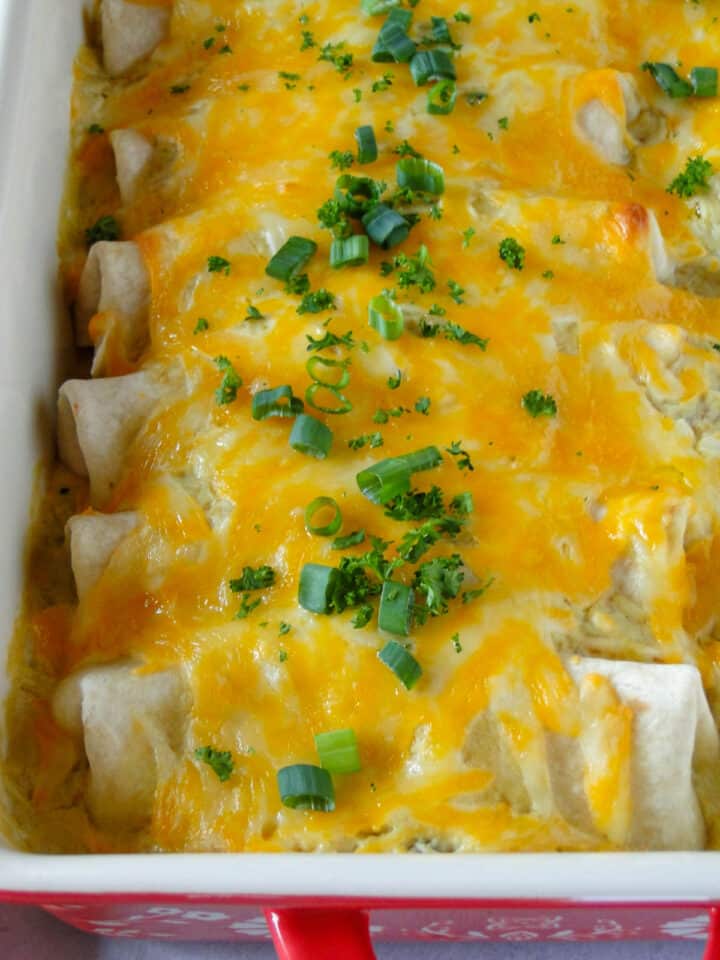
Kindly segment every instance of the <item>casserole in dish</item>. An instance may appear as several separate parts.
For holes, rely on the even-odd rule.
[[[582,871],[594,876],[583,889],[587,898],[601,900],[607,898],[620,900],[629,895],[629,878],[633,877],[633,884],[641,884],[641,889],[633,888],[632,896],[641,898],[651,903],[674,896],[681,905],[677,914],[670,911],[663,914],[662,922],[668,924],[667,934],[674,930],[669,925],[675,922],[688,919],[687,907],[681,906],[698,900],[705,904],[712,902],[714,892],[710,880],[705,880],[702,870],[712,871],[715,856],[711,854],[693,856],[679,854],[667,859],[654,859],[651,855],[627,854],[610,856],[598,855],[589,859],[574,855],[557,860],[553,857],[546,859],[541,857],[515,858],[509,862],[489,855],[483,857],[478,861],[475,857],[426,862],[422,860],[418,863],[415,857],[404,866],[402,860],[386,862],[384,857],[380,859],[372,858],[366,861],[351,860],[352,867],[347,867],[348,859],[341,857],[328,861],[322,858],[308,860],[304,857],[296,857],[291,859],[292,866],[288,867],[284,854],[273,858],[257,860],[246,855],[241,862],[241,869],[254,872],[253,882],[243,886],[243,890],[240,894],[234,889],[228,889],[226,877],[233,875],[238,868],[232,865],[230,875],[226,872],[229,868],[224,864],[235,864],[234,858],[224,860],[217,866],[212,858],[207,858],[203,855],[192,859],[192,880],[176,882],[165,881],[166,871],[174,872],[189,861],[185,858],[156,858],[149,862],[142,858],[133,859],[124,866],[126,861],[119,861],[123,865],[118,868],[117,881],[114,886],[117,893],[122,897],[130,894],[127,881],[123,880],[123,871],[128,869],[140,871],[144,879],[142,893],[147,894],[151,893],[153,888],[160,891],[167,899],[158,905],[142,909],[133,909],[129,916],[135,918],[124,930],[132,935],[133,930],[140,930],[146,919],[155,922],[152,918],[160,918],[165,927],[161,930],[152,930],[153,933],[162,933],[173,924],[179,929],[191,923],[215,923],[219,926],[215,933],[237,932],[242,933],[251,927],[243,927],[244,919],[233,912],[235,908],[229,906],[225,909],[205,909],[207,903],[217,898],[221,901],[225,898],[232,900],[261,902],[265,898],[280,898],[279,902],[299,891],[294,885],[289,889],[278,884],[277,879],[288,870],[294,872],[305,871],[305,903],[310,903],[312,896],[332,893],[341,888],[343,895],[348,897],[361,896],[371,889],[376,898],[374,903],[380,906],[390,906],[389,902],[384,898],[396,895],[399,889],[417,893],[421,905],[434,906],[447,913],[446,907],[438,902],[449,896],[457,895],[462,891],[462,899],[468,907],[476,906],[484,900],[497,899],[501,902],[510,895],[510,889],[505,884],[504,877],[522,872],[524,883],[514,889],[517,895],[514,899],[534,899],[541,888],[547,897],[551,897],[553,892],[551,885],[546,879],[542,884],[538,878],[549,866],[558,872],[557,898],[549,901],[550,906],[557,907],[559,901],[566,901],[572,893],[576,897],[578,890],[574,879],[579,875],[574,871]],[[53,17],[59,17],[58,13],[46,8],[41,4],[33,4],[23,10],[7,8],[4,12],[9,24],[12,16],[12,28],[5,34],[12,37],[12,50],[5,58],[6,70],[15,72],[13,83],[6,83],[4,90],[17,90],[17,99],[11,99],[3,104],[4,111],[3,122],[8,135],[3,138],[6,146],[3,158],[3,222],[6,226],[6,234],[18,238],[6,262],[5,269],[13,268],[4,287],[9,295],[18,299],[8,305],[8,315],[22,315],[27,317],[26,324],[37,324],[36,330],[46,332],[48,327],[48,316],[54,315],[49,302],[42,299],[47,289],[39,285],[27,284],[18,285],[17,278],[21,276],[24,262],[31,260],[37,269],[40,250],[37,240],[41,225],[47,226],[47,236],[53,236],[53,231],[47,209],[43,210],[43,205],[54,209],[54,205],[49,196],[43,195],[44,190],[51,191],[56,198],[60,191],[60,174],[55,170],[55,177],[45,176],[33,178],[33,189],[29,203],[23,207],[22,202],[25,198],[20,187],[16,192],[11,191],[10,184],[17,183],[27,189],[28,178],[26,173],[27,157],[38,157],[29,145],[30,141],[22,139],[29,136],[29,122],[31,117],[47,97],[49,89],[56,90],[61,89],[55,81],[61,74],[58,64],[53,83],[47,83],[44,90],[39,84],[41,79],[45,79],[39,70],[39,76],[22,74],[22,69],[16,60],[8,60],[8,56],[17,57],[21,51],[27,50],[24,44],[31,43],[33,37],[41,34],[45,37],[53,35],[53,31],[47,28],[53,24]],[[15,598],[18,594],[18,576],[13,571],[17,570],[18,547],[22,540],[21,518],[24,514],[27,501],[28,478],[30,474],[30,466],[37,452],[31,443],[34,424],[32,399],[34,392],[28,389],[28,372],[37,370],[38,384],[42,385],[60,379],[52,372],[56,354],[51,348],[46,336],[27,337],[27,325],[20,329],[7,324],[4,333],[10,339],[6,354],[8,367],[4,375],[3,388],[8,394],[7,407],[18,412],[8,419],[17,427],[15,440],[18,444],[18,449],[11,462],[15,469],[17,499],[13,499],[11,487],[5,508],[8,512],[6,527],[8,535],[5,547],[7,551],[8,575],[5,579],[5,589],[16,591],[7,597],[8,620],[12,611],[16,609]],[[15,889],[21,895],[34,896],[39,892],[47,903],[47,894],[54,890],[60,895],[55,898],[55,907],[67,915],[75,912],[63,910],[65,906],[75,907],[79,905],[77,901],[69,904],[63,904],[62,888],[69,894],[76,895],[70,899],[78,898],[80,902],[88,900],[88,894],[97,876],[97,868],[81,857],[58,861],[42,856],[34,856],[15,854],[8,854],[6,860],[7,867],[5,875],[9,878],[5,884],[9,896]],[[657,241],[651,218],[643,217],[638,209],[621,205],[618,209],[602,210],[592,208],[591,215],[596,217],[607,216],[619,233],[610,235],[620,244],[629,243],[632,247],[632,254],[644,255],[646,265],[652,264],[653,269],[668,269],[669,259],[652,259],[652,244]],[[584,931],[567,921],[565,915],[559,910],[550,924],[548,920],[540,921],[532,913],[518,918],[514,931],[511,922],[509,928],[493,917],[487,918],[485,926],[470,919],[468,929],[464,931],[480,938],[491,935],[492,930],[511,933],[537,934],[544,929],[550,935],[557,935],[559,939],[570,938],[574,933],[581,935]],[[533,434],[526,431],[526,424],[532,424],[533,430],[539,421],[540,429],[545,430],[545,422],[542,418],[543,413],[551,413],[554,417],[559,411],[550,409],[555,402],[543,385],[543,390],[538,390],[539,395],[534,395],[535,388],[528,382],[529,389],[518,394],[518,415],[522,414],[527,420],[521,420],[523,427],[522,445],[533,443]],[[598,916],[595,931],[599,936],[602,932],[620,934],[634,931],[634,935],[658,934],[658,930],[642,924],[655,922],[658,914],[651,914],[651,921],[646,918],[642,922],[639,916],[629,923],[621,923],[602,914]],[[522,259],[524,248],[516,238],[508,236],[493,245],[500,248],[500,265],[497,269],[508,271],[522,266],[527,269]],[[466,350],[473,346],[482,353],[483,349],[477,342],[473,342],[472,335],[477,340],[482,340],[480,333],[470,329],[470,322],[457,333],[457,324],[454,320],[455,327],[446,328],[454,335],[446,337],[448,344],[454,344]],[[573,324],[561,324],[562,330],[556,329],[551,332],[555,343],[554,349],[564,356],[573,356],[573,331],[567,327]],[[591,143],[587,146],[587,150],[599,150],[618,151],[610,157],[613,162],[622,161],[625,156],[622,151],[629,148],[624,140],[619,144],[611,139],[610,145],[604,141]],[[413,430],[421,434],[427,429],[422,419],[427,411],[427,404],[422,402],[428,398],[424,393],[416,399],[419,407],[413,410]],[[186,895],[207,898],[200,901],[200,910],[186,910],[172,905],[173,893],[182,896]],[[446,920],[444,926],[438,927],[434,920],[429,920],[424,926],[427,935],[453,936],[453,924]],[[211,273],[224,273],[226,265],[232,267],[232,260],[223,256],[219,252],[208,255],[208,267],[210,258],[219,258],[213,261],[222,269],[207,271]],[[449,457],[461,458],[467,455],[463,447],[457,448],[453,438],[448,437],[446,446]],[[59,56],[62,48],[68,56],[61,65],[67,76],[70,47],[75,45],[77,36],[66,47],[53,47],[54,55]],[[654,873],[661,868],[664,863],[672,863],[672,880],[677,886],[670,886],[671,878],[659,877]],[[583,106],[594,101],[591,97],[580,103],[578,109],[585,127],[592,133],[594,129],[592,122],[582,112]],[[696,732],[703,724],[692,722],[691,727],[689,755],[685,758],[692,762],[693,748],[696,738]],[[27,217],[29,210],[36,211],[38,216],[32,218],[33,231],[23,234],[21,225]],[[103,925],[108,929],[114,929],[111,925],[123,923],[118,919],[106,917],[102,919],[94,918],[94,922],[102,929]],[[88,797],[90,807],[95,802],[105,810],[115,798],[99,798],[96,790],[95,801]],[[698,845],[696,840],[667,841],[663,840],[657,846]],[[336,870],[352,869],[352,877],[338,885]],[[114,361],[112,351],[106,351],[112,355],[103,360],[101,350],[98,364],[109,363],[111,367],[97,372],[113,373],[112,365]],[[488,131],[500,136],[509,131],[508,122],[496,124],[497,130]],[[227,367],[219,369],[223,376],[221,384],[212,384],[212,390],[233,386],[224,382]],[[688,696],[688,713],[695,709],[695,704],[700,703],[692,692]],[[108,869],[116,866],[118,861],[114,859],[109,861],[104,859],[103,874],[106,878]],[[387,304],[376,306],[386,322],[388,313],[392,316]],[[50,160],[56,163],[60,151],[44,151],[54,156],[48,158],[48,172],[50,172]],[[99,506],[107,498],[107,491],[100,490],[96,492]],[[591,665],[590,672],[592,676],[603,676],[599,665]],[[52,56],[42,62],[42,70],[49,69],[53,66]],[[112,893],[114,888],[105,880],[100,889]],[[643,332],[632,330],[627,333],[631,341],[636,333],[642,341]],[[686,279],[674,272],[671,277],[672,281],[681,280],[687,287]],[[383,933],[397,933],[396,928],[388,924],[382,924],[386,928]],[[450,294],[462,298],[457,286],[448,288]],[[683,886],[683,870],[687,870],[687,876],[693,878],[693,882],[687,881],[687,886]],[[398,887],[399,870],[409,876]],[[690,822],[688,829],[691,836],[697,835],[697,828]],[[27,444],[22,445],[23,425],[27,428],[26,432],[28,440]],[[475,236],[469,232],[465,238],[470,248]],[[396,363],[385,379],[395,379]],[[689,910],[689,918],[700,916],[697,908]],[[19,299],[22,292],[23,299],[22,311],[14,305]],[[555,277],[541,277],[537,279],[549,284]],[[636,234],[640,237],[640,251],[635,250]],[[409,364],[412,359],[412,351],[416,347],[407,347]],[[465,491],[452,488],[448,491],[458,496]],[[673,287],[668,296],[683,296],[683,293],[672,293],[679,287]],[[662,684],[652,680],[648,686],[661,688]],[[663,824],[672,821],[672,817],[665,816],[660,818]],[[486,581],[478,579],[476,589],[479,591]],[[51,250],[48,245],[47,264],[52,260]],[[378,344],[377,350],[383,349],[376,335],[373,344]],[[455,933],[462,932],[455,917]],[[616,90],[623,91],[620,81],[616,79]],[[430,398],[433,403],[440,403],[444,397],[440,396],[440,400],[434,397]],[[645,639],[641,636],[635,640],[641,647]],[[293,85],[296,81],[290,78],[282,78],[286,82]],[[22,473],[23,455],[28,469]],[[462,250],[463,237],[458,238],[458,247]],[[44,27],[43,31],[33,30],[33,26],[37,28],[41,23]],[[572,397],[566,397],[568,408],[572,405]],[[475,98],[474,107],[482,103],[482,99]],[[314,337],[321,337],[322,329],[314,332]],[[122,818],[127,813],[124,807],[118,815]],[[504,240],[514,239],[514,244],[503,244]],[[118,780],[118,793],[122,790],[123,782]],[[336,899],[330,902],[338,907],[342,903]],[[52,120],[42,129],[52,129]],[[136,896],[130,898],[142,902],[145,898]],[[623,829],[633,831],[633,827],[627,824]],[[560,242],[554,244],[550,241],[550,246],[564,246]],[[379,510],[377,523],[382,523],[381,514]],[[643,873],[645,870],[653,871],[653,876]],[[568,698],[572,697],[571,687],[568,687]],[[655,845],[640,841],[637,845]],[[549,266],[542,273],[553,272]],[[639,346],[632,342],[633,349],[639,350]],[[20,102],[20,96],[28,98],[25,102]],[[23,77],[24,83],[17,82],[19,76]],[[681,814],[687,814],[687,807],[681,810]],[[179,92],[171,96],[182,96],[184,92]],[[396,269],[405,266],[400,263],[395,265]],[[366,460],[362,463],[372,464],[372,459]],[[118,607],[118,618],[122,612],[122,607]],[[582,682],[582,674],[578,674],[578,682]],[[369,683],[379,683],[382,681],[373,679]],[[459,145],[459,155],[462,156],[462,145]],[[412,169],[412,165],[405,165],[405,170]],[[483,920],[482,916],[478,914],[474,919]],[[97,814],[97,807],[94,815],[97,819],[102,819]],[[496,120],[508,120],[503,115]],[[487,239],[483,234],[481,238],[483,244]],[[596,839],[593,845],[603,845]],[[66,880],[60,880],[61,870]],[[453,878],[452,884],[447,886],[449,878]],[[500,202],[507,202],[506,198],[500,197]],[[587,445],[593,446],[589,436]],[[691,792],[696,784],[691,781]],[[537,23],[537,19],[532,20],[529,25]],[[560,241],[564,239],[561,234],[557,234]],[[572,269],[572,263],[567,263],[568,269]],[[423,586],[421,577],[417,586]],[[563,218],[562,223],[567,227],[567,221]],[[426,264],[416,264],[415,269]],[[520,402],[522,398],[526,398],[524,405]],[[503,438],[498,436],[498,446]],[[677,927],[679,931],[690,928]],[[618,688],[614,685],[615,693],[618,694]],[[124,927],[118,926],[117,930],[122,931]],[[100,256],[101,251],[96,251],[96,256]],[[670,289],[671,284],[662,284]],[[616,534],[616,538],[622,538],[621,534]],[[208,933],[204,928],[201,935]],[[182,86],[185,84],[173,84],[173,86]],[[422,95],[424,105],[425,97],[424,91]],[[704,282],[709,282],[703,274]],[[430,316],[438,316],[437,311]],[[18,374],[22,369],[22,379]],[[613,810],[611,820],[616,815]],[[25,246],[21,245],[24,236]],[[607,615],[608,610],[600,611]],[[160,909],[171,912],[158,912]],[[457,23],[467,22],[461,19]],[[493,202],[498,202],[497,198],[493,198]],[[499,274],[503,279],[506,274]],[[647,865],[656,864],[655,868]],[[629,254],[625,248],[624,255]],[[283,71],[290,74],[294,71]],[[221,257],[223,264],[218,263]],[[691,932],[702,932],[695,929]],[[363,309],[367,305],[363,301]],[[393,454],[401,452],[393,450]],[[46,361],[43,367],[43,357]],[[676,492],[671,491],[673,497]],[[522,561],[518,566],[522,568]],[[222,932],[219,925],[223,925]],[[411,927],[404,927],[409,931]],[[657,485],[652,483],[651,488]],[[202,874],[205,869],[208,873]],[[38,390],[36,396],[42,391]],[[609,873],[604,875],[606,869]],[[97,887],[94,892],[99,892]]]

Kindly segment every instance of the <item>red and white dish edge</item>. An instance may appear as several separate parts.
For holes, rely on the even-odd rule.
[[[0,839],[0,900],[38,904],[71,925],[96,933],[120,938],[258,940],[272,937],[282,960],[366,960],[373,956],[368,934],[383,939],[508,942],[661,939],[708,939],[707,958],[720,959],[720,945],[713,931],[720,911],[720,854],[493,854],[482,856],[229,855],[45,856],[18,853]],[[0,452],[3,493],[0,505],[0,656],[4,662],[22,586],[22,558],[36,463],[52,449],[55,392],[72,351],[67,323],[60,314],[55,261],[56,224],[67,148],[71,62],[82,39],[82,0],[0,0],[0,405],[6,430]],[[0,703],[7,693],[7,680],[0,670]]]

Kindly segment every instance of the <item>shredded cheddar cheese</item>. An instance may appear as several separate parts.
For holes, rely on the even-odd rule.
[[[60,230],[62,275],[68,303],[77,302],[87,253],[85,231],[109,215],[140,251],[148,282],[147,330],[128,347],[113,306],[92,316],[87,330],[106,379],[147,372],[158,394],[129,441],[109,496],[101,503],[63,467],[52,476],[35,528],[25,609],[17,640],[7,771],[24,842],[38,850],[579,850],[651,844],[633,823],[638,744],[637,703],[614,685],[613,661],[698,667],[711,705],[717,703],[720,497],[720,283],[713,229],[720,192],[715,176],[690,200],[667,192],[691,155],[704,156],[719,171],[717,98],[670,99],[641,66],[646,60],[716,66],[717,28],[707,5],[647,0],[534,3],[474,1],[463,6],[432,0],[408,8],[417,50],[444,49],[452,58],[458,90],[451,113],[428,113],[428,86],[416,86],[407,62],[374,62],[371,54],[386,15],[368,16],[354,0],[264,1],[134,0],[171,14],[165,39],[118,78],[107,76],[100,47],[81,49],[75,66],[70,173]],[[90,686],[82,687],[83,734],[53,702],[57,689],[88,669],[130,663],[142,679],[181,671],[188,709],[153,757],[148,816],[130,824],[104,822],[88,733]],[[370,569],[365,626],[352,625],[361,605],[319,614],[298,603],[300,573],[308,563],[334,568],[377,547],[390,564],[427,517],[396,519],[357,488],[360,470],[433,446],[442,462],[409,478],[412,491],[442,491],[442,516],[457,521],[391,575],[414,590],[415,614],[403,641],[423,671],[409,691],[377,656],[391,635],[377,626],[381,577]],[[410,228],[407,240],[385,251],[371,241],[367,263],[331,268],[332,235],[317,212],[351,188],[355,201],[373,190]],[[277,771],[292,764],[318,764],[314,735],[350,727],[357,737],[362,770],[334,777],[334,811],[289,809],[278,794]],[[62,530],[68,517],[132,513],[135,525],[110,551],[85,595],[74,595]],[[333,434],[328,456],[318,460],[290,446],[293,415],[252,419],[253,396],[284,385]],[[333,497],[343,518],[339,536],[364,530],[364,542],[341,549],[306,529],[305,508],[318,497]],[[398,196],[398,161],[416,155],[442,167],[443,192]],[[318,249],[287,283],[266,274],[266,265],[291,237],[311,239]],[[456,583],[433,608],[421,564],[456,555]],[[368,322],[368,303],[383,293],[400,311],[403,333],[388,340]],[[692,827],[701,843],[716,843],[717,783],[696,799],[704,818]],[[360,165],[354,132],[365,124],[374,130],[379,157]],[[232,771],[221,779],[195,753],[205,748],[232,753]],[[266,565],[274,572],[270,585],[237,590],[229,582]],[[111,134],[122,129],[140,134],[138,153],[121,156]],[[428,42],[431,17],[445,17],[454,46]],[[610,661],[607,674],[571,672],[576,657]],[[450,501],[467,493],[473,509],[453,514]],[[133,187],[121,200],[118,180],[121,161]],[[363,221],[350,215],[348,231],[364,235]],[[313,350],[329,332],[336,342]]]

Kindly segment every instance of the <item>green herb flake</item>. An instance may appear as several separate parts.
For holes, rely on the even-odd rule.
[[[212,255],[207,259],[207,269],[209,273],[222,273],[227,276],[230,274],[231,265],[228,260],[220,256]]]
[[[557,406],[556,402],[552,396],[548,394],[544,394],[539,390],[535,389],[530,391],[523,396],[521,402],[524,409],[534,418],[542,416],[555,416],[557,412]]]
[[[515,238],[507,237],[500,242],[499,247],[499,258],[506,263],[510,269],[522,270],[525,262],[525,250]]]
[[[687,158],[685,169],[673,179],[667,189],[668,193],[677,195],[678,197],[687,199],[708,188],[708,178],[715,172],[712,163],[698,155]]]
[[[221,782],[225,782],[229,780],[234,770],[234,765],[232,755],[230,751],[218,751],[209,746],[196,748],[194,752],[195,757],[210,767]]]
[[[193,330],[193,334],[196,335],[209,329],[209,323],[207,319],[201,316],[197,321],[195,326]]]
[[[225,356],[221,356],[214,357],[214,362],[217,367],[223,374],[223,378],[220,386],[215,392],[215,397],[217,405],[226,405],[234,402],[237,398],[237,391],[241,387],[243,382],[230,360]]]
[[[461,441],[453,441],[449,447],[445,448],[447,452],[451,454],[451,456],[456,457],[456,465],[461,471],[466,470],[473,472],[475,468],[472,463],[470,455],[461,445]]]

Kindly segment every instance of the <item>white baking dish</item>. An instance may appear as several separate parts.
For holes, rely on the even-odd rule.
[[[625,917],[586,936],[703,936],[709,905],[720,904],[720,854],[518,855],[457,856],[229,855],[53,857],[14,853],[4,841],[0,854],[0,897],[51,903],[63,917],[91,929],[134,935],[149,933],[144,921],[176,923],[150,935],[261,936],[267,932],[252,916],[260,905],[360,906],[399,910],[383,933],[492,939],[492,930],[525,930],[527,940],[543,935],[574,939],[565,916],[592,903],[594,915]],[[60,309],[56,278],[55,237],[66,155],[72,59],[82,38],[82,0],[0,0],[0,406],[3,416],[2,468],[3,488],[0,500],[0,656],[4,664],[21,593],[22,555],[37,464],[51,452],[56,387],[70,363],[69,322]],[[130,920],[100,920],[121,903]],[[415,913],[420,906],[441,918],[420,925]],[[203,906],[187,912],[171,904],[189,899]],[[7,684],[0,669],[0,700],[4,699]],[[640,904],[663,905],[661,910],[641,911]],[[202,919],[216,914],[236,923]]]

